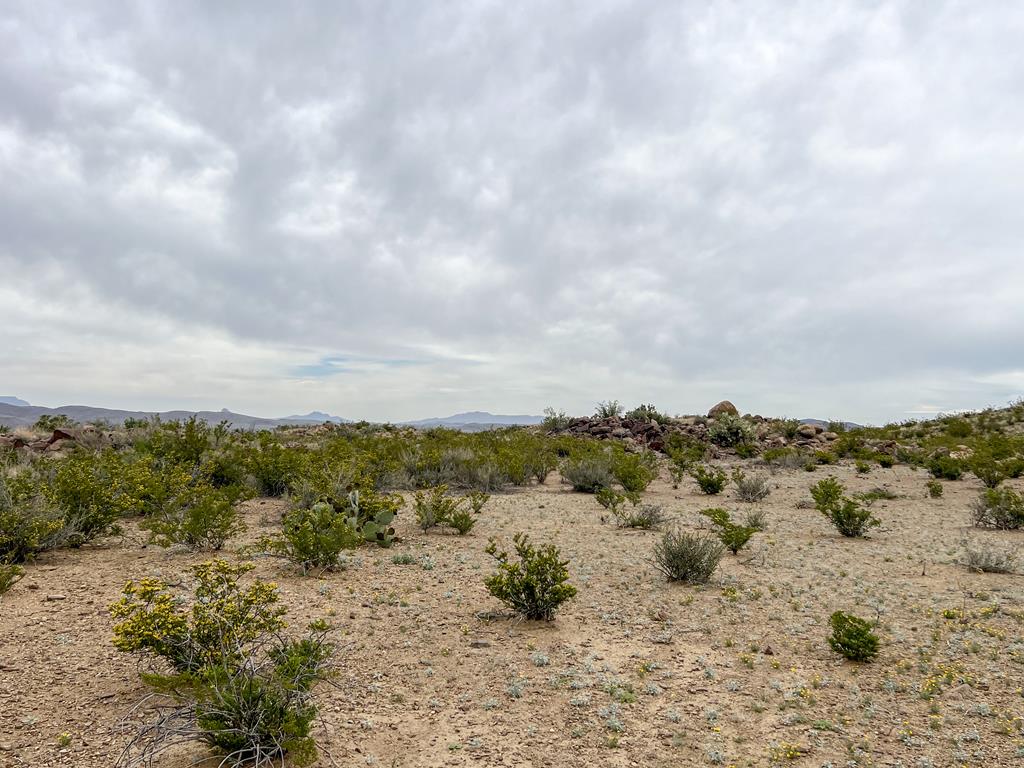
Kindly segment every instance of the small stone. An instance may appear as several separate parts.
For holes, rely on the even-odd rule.
[[[490,641],[482,638],[475,638],[470,641],[470,648],[483,648],[490,647],[491,644]]]
[[[67,599],[66,595],[60,594],[48,594],[45,599],[47,601],[62,601]]]

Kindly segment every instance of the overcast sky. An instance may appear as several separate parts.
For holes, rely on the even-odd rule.
[[[599,400],[651,402],[672,413],[701,412],[726,397],[748,412],[882,422],[945,410],[1005,405],[1024,391],[1024,4],[995,1],[819,3],[707,2],[47,2],[28,0],[0,5],[0,393],[51,406],[75,403],[140,409],[219,408],[271,416],[320,409],[351,418],[407,419],[471,409],[538,414],[546,405],[587,414]]]

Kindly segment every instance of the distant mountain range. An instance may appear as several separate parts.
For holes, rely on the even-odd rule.
[[[30,405],[25,401],[15,397],[0,397],[0,425],[30,427],[42,416],[63,414],[77,422],[88,423],[101,420],[119,425],[127,419],[146,419],[157,416],[166,421],[187,419],[194,415],[212,425],[226,420],[232,428],[249,429],[272,429],[279,426],[321,424],[327,422],[338,424],[352,423],[352,420],[318,411],[278,418],[259,417],[236,413],[226,409],[218,411],[190,411],[180,410],[157,412],[133,411],[74,405],[51,408]],[[400,424],[420,428],[444,427],[466,431],[478,431],[499,426],[539,424],[543,418],[539,416],[513,415],[499,415],[476,411],[445,417],[406,422]]]

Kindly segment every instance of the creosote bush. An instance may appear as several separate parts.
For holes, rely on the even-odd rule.
[[[702,493],[709,495],[715,495],[719,493],[724,489],[727,479],[727,475],[722,469],[702,464],[695,465],[690,473],[698,485]]]
[[[13,564],[0,562],[0,596],[7,592],[13,585],[23,577],[24,570],[21,566]]]
[[[865,620],[850,614],[840,611],[836,611],[830,616],[829,623],[832,632],[827,639],[832,649],[846,658],[853,661],[864,662],[869,661],[877,655],[879,644],[879,637],[872,632],[872,624]]]
[[[654,564],[669,580],[697,584],[707,583],[717,567],[725,548],[716,537],[676,530],[666,532],[654,548]]]
[[[973,504],[971,510],[974,525],[981,528],[989,528],[1003,530],[1014,530],[1024,528],[1024,497],[1008,487],[985,490]]]
[[[747,525],[738,525],[733,522],[727,510],[719,508],[704,509],[699,513],[708,518],[715,528],[715,534],[724,546],[735,556],[746,545],[759,528]]]
[[[490,541],[485,551],[498,562],[498,570],[486,578],[484,583],[491,594],[525,618],[539,620],[552,620],[558,606],[576,595],[577,589],[568,582],[567,560],[563,561],[557,548],[551,543],[535,548],[525,533],[518,533],[513,537],[518,562],[513,562],[507,552],[498,550],[498,546],[494,539]]]
[[[628,508],[623,506],[613,510],[618,527],[651,530],[660,526],[666,519],[661,505],[653,504],[635,504]]]
[[[328,570],[338,566],[342,552],[356,549],[364,541],[352,518],[340,513],[328,502],[318,502],[308,509],[300,507],[290,511],[283,517],[281,534],[276,537],[265,537],[256,544],[257,549],[284,557],[298,565],[305,574],[313,569]]]
[[[934,479],[927,481],[926,486],[928,493],[931,498],[938,498],[942,497],[944,489],[942,484],[939,480]]]
[[[438,526],[447,526],[453,528],[461,535],[468,533],[476,523],[471,500],[466,497],[455,497],[448,494],[448,487],[443,484],[432,489],[428,495],[418,491],[415,495],[414,508],[419,526],[425,531]]]
[[[954,480],[958,480],[962,477],[964,470],[964,466],[962,461],[945,454],[941,454],[930,459],[927,464],[927,468],[934,478],[939,479]]]
[[[844,486],[834,477],[830,476],[820,481],[810,488],[816,509],[828,518],[842,535],[848,537],[864,537],[870,528],[880,525],[880,521],[874,517],[870,509],[857,500],[846,496]]]
[[[237,579],[253,568],[251,564],[231,565],[219,559],[193,568],[195,585],[189,605],[175,598],[169,585],[153,578],[126,584],[122,599],[109,608],[116,623],[114,645],[121,651],[139,654],[151,663],[151,671],[142,676],[155,692],[145,700],[146,710],[158,713],[155,721],[141,727],[129,743],[119,763],[128,766],[149,764],[155,755],[180,742],[197,741],[216,749],[223,757],[221,765],[264,767],[281,763],[286,755],[292,764],[305,765],[316,760],[317,749],[310,734],[317,711],[312,695],[313,685],[329,676],[328,664],[332,651],[325,622],[313,622],[303,638],[285,638],[283,613],[275,585],[258,581],[243,589]]]
[[[214,487],[204,482],[197,482],[188,477],[185,482],[160,506],[159,510],[142,521],[140,528],[150,531],[152,541],[163,547],[179,544],[191,550],[220,550],[229,538],[243,531],[245,527],[235,503],[244,495],[244,490],[239,486]]]
[[[761,501],[769,495],[771,490],[768,478],[763,475],[756,475],[748,476],[741,470],[737,468],[732,472],[732,480],[736,488],[736,495],[742,501],[750,503]]]

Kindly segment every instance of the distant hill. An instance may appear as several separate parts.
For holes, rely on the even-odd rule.
[[[288,417],[281,419],[259,417],[236,413],[226,409],[218,411],[192,411],[180,410],[157,412],[119,410],[77,405],[48,408],[37,406],[21,406],[0,401],[0,424],[12,427],[31,426],[43,415],[63,414],[77,422],[85,423],[104,421],[120,426],[127,418],[148,419],[156,415],[166,421],[187,419],[194,415],[210,424],[227,421],[232,428],[249,429],[271,429],[285,425],[322,423],[329,420],[339,424],[348,420],[317,412],[303,416]]]
[[[296,424],[321,424],[327,422],[338,424],[348,423],[352,423],[352,420],[332,415],[319,411],[313,411],[304,415],[295,415],[284,417],[277,420],[283,423]]]
[[[4,404],[18,406],[27,407],[31,404],[19,398],[12,396],[0,396],[0,404]]]
[[[479,431],[496,427],[518,425],[533,425],[540,424],[543,420],[543,416],[523,415],[506,415],[494,414],[487,412],[474,411],[455,414],[451,416],[431,418],[413,421],[403,422],[403,426],[410,426],[422,429],[442,427],[464,431]]]

